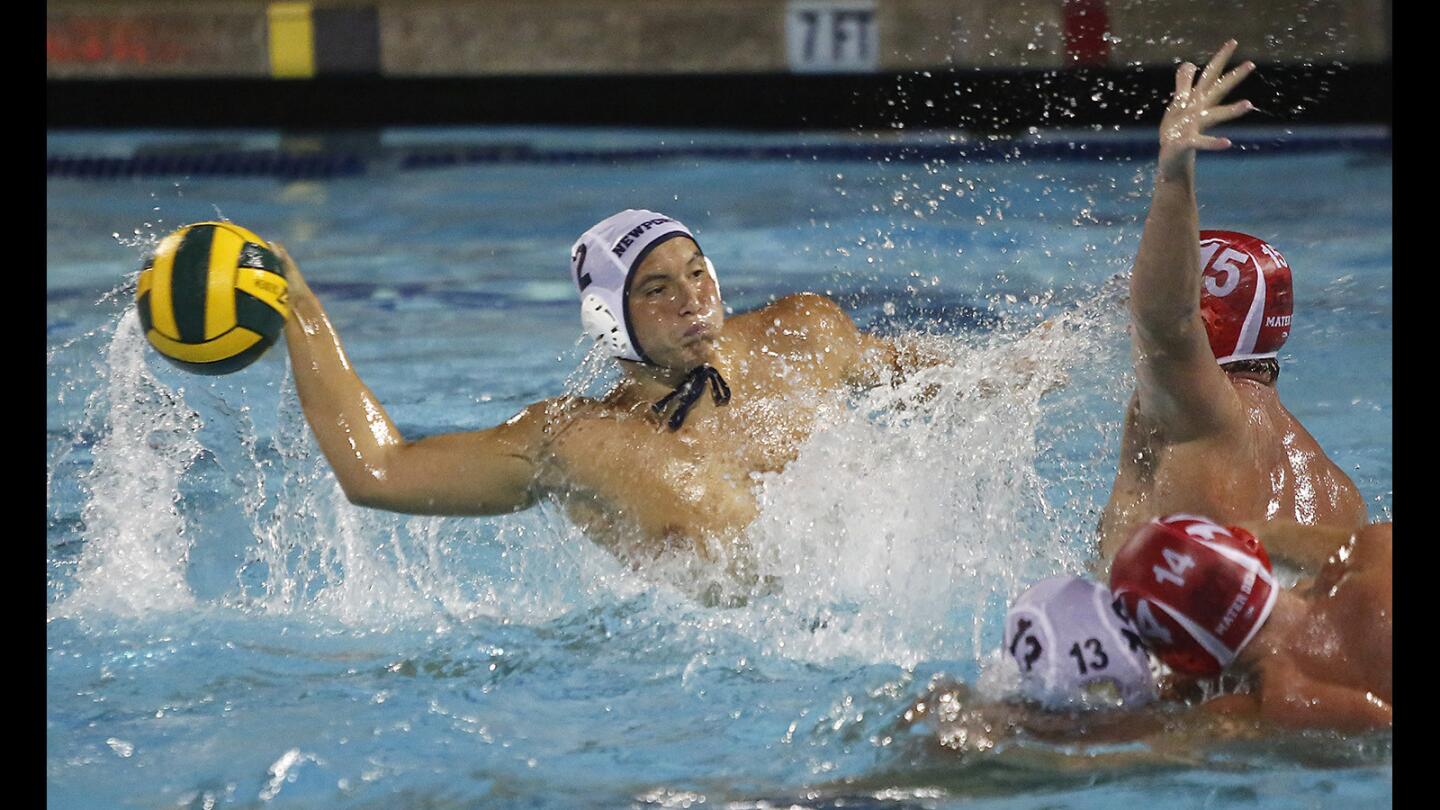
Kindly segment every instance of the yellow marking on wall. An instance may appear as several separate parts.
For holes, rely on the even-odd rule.
[[[307,2],[273,2],[268,7],[270,61],[272,78],[312,78],[315,74],[314,31],[312,13],[312,4]]]

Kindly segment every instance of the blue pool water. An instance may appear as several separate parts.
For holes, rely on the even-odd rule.
[[[1299,735],[1165,747],[1074,748],[1026,740],[960,756],[896,720],[938,677],[956,677],[998,696],[1007,687],[997,649],[1005,604],[1038,576],[1084,569],[1092,529],[1113,477],[1121,407],[1131,384],[1122,291],[1149,197],[1148,133],[1090,136],[1093,152],[980,146],[961,156],[945,134],[890,138],[496,129],[388,132],[370,142],[309,145],[358,157],[308,177],[212,172],[100,177],[53,171],[47,187],[47,777],[50,807],[881,807],[1348,806],[1391,799],[1391,736]],[[358,370],[408,437],[493,426],[539,398],[604,387],[605,363],[586,359],[565,254],[581,230],[622,206],[660,209],[690,224],[717,265],[727,305],[740,312],[801,288],[831,293],[867,328],[934,341],[957,361],[929,378],[939,395],[896,409],[906,391],[871,391],[818,430],[787,470],[760,482],[761,515],[749,532],[762,566],[782,587],[733,608],[697,602],[673,571],[632,572],[587,541],[552,507],[495,519],[406,518],[347,504],[301,419],[283,350],[230,377],[196,378],[165,364],[144,344],[130,305],[141,256],[165,232],[191,221],[226,217],[287,245],[330,313]],[[1255,135],[1253,150],[1199,159],[1201,225],[1249,231],[1277,244],[1295,269],[1296,326],[1281,356],[1283,398],[1363,491],[1375,519],[1393,514],[1391,155],[1369,138],[1310,132]],[[273,133],[50,134],[50,157],[278,147]],[[989,398],[974,397],[977,379],[1020,353],[1040,362],[1034,382]],[[1058,315],[1063,327],[1040,336],[1031,327]]]

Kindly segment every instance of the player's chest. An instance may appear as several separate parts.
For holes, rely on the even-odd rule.
[[[603,438],[589,437],[586,442],[569,444],[557,459],[564,482],[557,488],[573,515],[587,515],[586,524],[638,527],[645,536],[687,536],[728,534],[747,526],[757,512],[754,493],[757,477],[744,458],[652,429],[633,430],[623,428],[607,431]]]
[[[677,495],[718,486],[749,487],[755,475],[781,470],[794,456],[814,425],[815,409],[799,403],[776,400],[747,400],[736,397],[725,407],[708,404],[693,410],[679,430],[673,431],[645,420],[629,419],[595,425],[582,436],[557,446],[557,458],[571,478],[583,479],[588,486],[604,488],[660,488]]]

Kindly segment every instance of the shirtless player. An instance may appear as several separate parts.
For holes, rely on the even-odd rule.
[[[1362,526],[1366,512],[1355,487],[1280,403],[1274,388],[1277,350],[1289,332],[1289,268],[1275,249],[1249,236],[1202,231],[1197,255],[1193,175],[1194,149],[1225,149],[1229,141],[1202,135],[1205,128],[1245,113],[1249,102],[1216,106],[1254,67],[1248,63],[1222,76],[1235,44],[1232,40],[1216,55],[1194,88],[1194,65],[1179,67],[1176,94],[1161,126],[1162,147],[1155,196],[1132,278],[1131,304],[1139,385],[1128,409],[1119,475],[1101,524],[1101,552],[1105,564],[1120,551],[1111,570],[1111,588],[1126,598],[1148,643],[1183,677],[1167,681],[1162,692],[1177,696],[1188,675],[1238,674],[1252,688],[1204,702],[1194,718],[1218,718],[1220,725],[1184,724],[1186,730],[1227,735],[1249,730],[1228,720],[1256,718],[1287,726],[1367,729],[1390,725],[1392,698],[1390,524]],[[1134,708],[1154,686],[1113,641],[1127,631],[1092,600],[1099,586],[1071,576],[1037,584],[1007,616],[1007,650],[1047,704],[1084,706],[1093,683],[1112,683]],[[1031,703],[978,701],[964,684],[943,684],[913,706],[904,719],[937,718],[937,738],[947,749],[982,750],[1020,731],[1044,738],[1112,741],[1152,736],[1170,725],[1146,711],[1077,714],[1040,709]],[[1234,592],[1217,597],[1218,583],[1238,570],[1216,555],[1202,571],[1182,546],[1157,546],[1178,527],[1206,535],[1242,538],[1295,566],[1303,580],[1282,592],[1261,552],[1242,567]],[[1138,608],[1145,594],[1188,581],[1190,599],[1175,597],[1167,608]],[[1180,515],[1153,522],[1151,516],[1180,510],[1221,516],[1230,529]],[[1181,626],[1203,616],[1213,620],[1198,633]]]
[[[1250,61],[1227,73],[1222,70],[1237,46],[1232,39],[1214,57],[1196,82],[1194,65],[1184,63],[1177,72],[1175,94],[1160,126],[1160,151],[1153,199],[1132,273],[1130,303],[1137,388],[1127,408],[1117,477],[1100,522],[1100,557],[1108,561],[1133,530],[1154,516],[1180,512],[1203,514],[1224,524],[1274,520],[1352,530],[1366,521],[1366,507],[1356,487],[1281,402],[1275,384],[1280,370],[1275,355],[1290,331],[1290,269],[1278,252],[1258,239],[1229,232],[1199,232],[1194,186],[1195,151],[1229,148],[1229,140],[1203,134],[1210,126],[1234,119],[1252,108],[1248,100],[1222,105],[1222,98],[1254,69]]]
[[[796,294],[749,313],[726,319],[713,267],[685,225],[655,212],[626,209],[589,229],[571,250],[571,276],[580,294],[585,330],[621,362],[624,378],[600,400],[564,396],[531,405],[503,424],[490,429],[406,440],[351,366],[331,322],[283,246],[276,245],[290,286],[292,314],[285,335],[304,413],[345,493],[355,504],[405,513],[444,515],[492,515],[522,510],[547,497],[555,497],[585,534],[632,564],[670,549],[691,550],[703,559],[722,559],[757,513],[753,474],[780,470],[794,457],[828,395],[850,386],[875,384],[918,357],[861,332],[839,306],[819,294]]]
[[[1361,730],[1389,727],[1393,721],[1393,615],[1392,524],[1365,525],[1347,536],[1322,528],[1290,525],[1281,533],[1254,535],[1239,526],[1224,527],[1201,516],[1176,514],[1141,524],[1118,552],[1111,567],[1110,588],[1152,651],[1174,670],[1203,677],[1226,673],[1241,676],[1250,688],[1206,703],[1209,711],[1257,718],[1282,726]],[[1304,544],[1303,556],[1335,543],[1316,576],[1284,590],[1273,576],[1267,546],[1299,541]]]
[[[1389,728],[1393,721],[1393,626],[1392,525],[1370,524],[1353,532],[1294,523],[1260,523],[1255,534],[1240,526],[1223,527],[1196,515],[1171,515],[1141,524],[1115,557],[1108,588],[1080,577],[1058,576],[1035,584],[1010,607],[1003,645],[1022,677],[1018,695],[1004,700],[986,699],[962,683],[940,682],[903,714],[901,726],[932,723],[937,746],[962,755],[989,750],[1017,736],[1064,744],[1094,767],[1092,748],[1143,740],[1147,747],[1127,754],[1133,761],[1185,760],[1209,741],[1256,737],[1275,727],[1360,732]],[[1303,578],[1291,589],[1280,587],[1268,559],[1273,554],[1298,562]],[[1155,683],[1135,642],[1137,634],[1174,672]],[[1211,677],[1225,673],[1229,692],[1213,698],[1195,679]]]

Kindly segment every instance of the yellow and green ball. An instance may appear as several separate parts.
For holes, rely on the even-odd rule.
[[[187,371],[212,375],[232,373],[253,363],[279,338],[289,313],[286,282],[280,262],[267,243],[251,231],[229,222],[200,222],[183,227],[165,237],[142,267],[137,290],[137,308],[148,342],[166,358]]]

